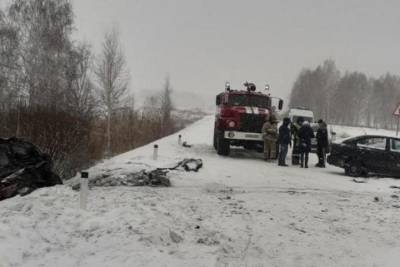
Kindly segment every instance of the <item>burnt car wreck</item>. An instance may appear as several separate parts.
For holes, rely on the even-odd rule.
[[[0,200],[2,200],[18,195],[24,196],[39,188],[62,184],[61,178],[52,171],[52,161],[48,155],[42,152],[32,144],[17,138],[3,139],[0,138]]]
[[[333,143],[331,149],[331,154],[329,155],[327,160],[329,164],[344,168],[346,174],[353,177],[366,176],[371,173],[381,175],[400,178],[400,138],[380,135],[363,135],[344,140],[340,143]]]

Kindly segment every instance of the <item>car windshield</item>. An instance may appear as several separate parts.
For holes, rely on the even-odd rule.
[[[304,120],[310,122],[308,123],[313,123],[313,118],[311,117],[295,116],[293,116],[292,120],[293,122],[297,122],[299,118],[302,118]]]
[[[253,95],[229,95],[228,105],[233,106],[249,106],[263,108],[269,108],[270,106],[270,100],[269,98],[265,96]]]

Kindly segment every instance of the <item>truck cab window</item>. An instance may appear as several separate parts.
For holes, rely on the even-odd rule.
[[[228,105],[231,106],[249,106],[261,108],[268,108],[270,105],[269,99],[267,97],[250,95],[231,95],[229,96]]]

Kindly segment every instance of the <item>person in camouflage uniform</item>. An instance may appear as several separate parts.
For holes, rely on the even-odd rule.
[[[267,116],[264,124],[262,128],[262,132],[264,141],[264,159],[267,160],[276,159],[277,157],[277,152],[276,147],[278,136],[277,118],[276,117],[272,115],[273,116]]]

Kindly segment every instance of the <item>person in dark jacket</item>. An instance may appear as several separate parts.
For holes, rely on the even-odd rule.
[[[329,147],[328,134],[327,125],[321,118],[318,122],[318,128],[316,136],[317,142],[317,153],[319,161],[318,162],[316,166],[318,167],[325,168],[326,156]]]
[[[308,121],[304,121],[298,133],[299,140],[300,159],[301,164],[300,167],[303,168],[308,168],[308,164],[309,154],[311,151],[311,139],[315,137],[312,129]]]
[[[298,165],[300,160],[300,146],[299,148],[300,143],[298,135],[299,129],[300,129],[303,122],[304,122],[304,118],[302,117],[298,117],[297,120],[291,123],[291,134],[293,139],[292,160],[292,165]]]
[[[279,143],[279,156],[278,165],[281,166],[288,166],[285,162],[288,151],[288,146],[290,145],[291,147],[291,135],[289,127],[290,122],[290,118],[284,118],[283,123],[279,128],[278,145]]]

